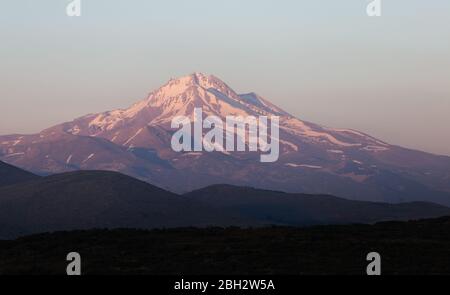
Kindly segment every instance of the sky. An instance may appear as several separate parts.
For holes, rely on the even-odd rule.
[[[390,143],[439,154],[450,155],[450,0],[382,0],[382,16],[368,17],[365,10],[370,0],[220,0],[132,0],[82,0],[82,16],[67,17],[66,7],[72,0],[0,0],[0,134],[34,133],[51,126],[87,114],[128,107],[170,79],[196,72],[214,74],[240,93],[255,92],[301,119],[327,126],[360,130]]]

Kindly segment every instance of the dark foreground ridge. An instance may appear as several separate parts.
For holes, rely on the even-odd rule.
[[[303,226],[333,224],[370,223],[393,220],[409,220],[450,216],[450,208],[428,202],[417,202],[394,204],[354,201],[323,195],[289,194],[285,193],[224,185],[213,186],[181,196],[164,190],[139,180],[115,172],[95,171],[79,171],[39,178],[0,188],[0,239],[6,239],[46,232],[77,230],[86,230],[98,228],[136,228],[143,229],[193,227],[203,228],[213,226],[265,227],[273,225],[284,226]]]
[[[0,161],[0,187],[6,186],[37,179],[40,177],[24,170],[18,168],[8,164]]]
[[[100,230],[65,232],[38,235],[19,239],[14,241],[0,241],[0,274],[55,274],[64,275],[67,264],[65,260],[67,253],[74,251],[79,252],[82,258],[82,273],[86,275],[99,274],[198,275],[224,275],[337,274],[351,274],[364,275],[368,263],[365,259],[369,252],[376,251],[382,255],[382,274],[450,274],[450,217],[437,219],[405,222],[386,222],[373,225],[341,225],[304,228],[277,227],[253,229],[228,228],[188,229],[176,229],[145,231],[141,230]]]

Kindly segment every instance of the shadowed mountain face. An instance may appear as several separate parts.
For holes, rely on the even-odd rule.
[[[41,179],[8,187],[0,188],[0,237],[6,237],[50,231],[97,228],[115,228],[119,227],[134,228],[179,227],[190,225],[202,226],[214,223],[220,225],[225,221],[233,223],[233,218],[212,210],[203,206],[188,202],[177,195],[124,175],[112,172],[90,171],[88,172],[75,172],[45,177]]]
[[[270,224],[298,225],[333,224],[358,223],[372,223],[385,220],[404,220],[444,216],[450,214],[450,209],[436,204],[421,202],[394,204],[357,201],[351,201],[331,196],[321,195],[288,194],[286,193],[225,185],[217,185],[186,194],[184,197],[222,211],[230,211],[238,213],[252,219],[260,220],[265,223]]]
[[[284,193],[228,186],[215,186],[180,196],[127,176],[113,172],[90,171],[67,173],[45,177],[27,182],[0,188],[0,238],[9,238],[41,232],[99,228],[157,228],[223,226],[244,226],[287,225],[298,226],[318,224],[345,223],[368,223],[385,220],[403,220],[450,215],[450,209],[442,206],[429,203],[388,204],[350,201],[329,196],[316,196]]]
[[[6,186],[14,184],[28,181],[38,179],[39,177],[33,174],[5,163],[0,161],[0,187]]]
[[[358,200],[394,203],[416,201],[427,201],[450,205],[450,157],[439,156],[394,146],[358,131],[325,127],[298,119],[254,93],[240,95],[218,78],[199,73],[173,80],[151,93],[148,97],[127,109],[88,115],[50,128],[33,135],[12,135],[0,136],[0,160],[42,175],[80,170],[109,170],[123,173],[174,192],[184,193],[210,185],[224,183],[297,193],[328,194]],[[280,157],[276,163],[259,163],[260,154],[256,152],[193,152],[175,153],[171,147],[171,137],[176,130],[171,128],[171,120],[177,116],[193,117],[194,108],[202,108],[204,116],[215,116],[223,119],[227,116],[280,116]]]

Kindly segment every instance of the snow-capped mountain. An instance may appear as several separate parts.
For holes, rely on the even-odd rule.
[[[126,109],[89,115],[52,127],[34,135],[14,135],[0,136],[0,160],[40,174],[47,174],[81,169],[92,170],[97,169],[119,171],[176,192],[184,192],[213,184],[224,183],[295,192],[330,194],[354,199],[395,202],[418,200],[425,200],[450,205],[450,157],[438,156],[394,146],[363,133],[348,129],[334,129],[303,121],[297,118],[254,93],[239,94],[216,77],[197,73],[185,77],[171,80],[165,85],[149,94],[147,98]],[[280,157],[276,163],[260,163],[257,159],[260,154],[251,152],[197,152],[175,153],[171,147],[171,137],[175,131],[170,126],[173,118],[177,116],[193,117],[194,108],[202,108],[205,116],[213,115],[222,118],[229,116],[280,116]]]

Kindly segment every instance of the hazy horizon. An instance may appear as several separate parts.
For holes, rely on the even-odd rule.
[[[356,129],[393,144],[450,156],[450,138],[447,134],[450,121],[450,2],[439,0],[428,3],[416,0],[383,1],[383,16],[374,18],[367,17],[365,7],[371,1],[351,0],[341,3],[332,0],[316,1],[205,1],[136,1],[132,4],[122,1],[82,0],[82,17],[69,18],[65,14],[65,6],[72,1],[44,0],[18,0],[3,3],[0,13],[1,60],[0,71],[0,100],[3,112],[0,118],[0,135],[16,133],[34,133],[51,126],[87,114],[128,107],[173,78],[196,72],[203,72],[217,76],[239,93],[255,92],[301,119],[331,127]]]

